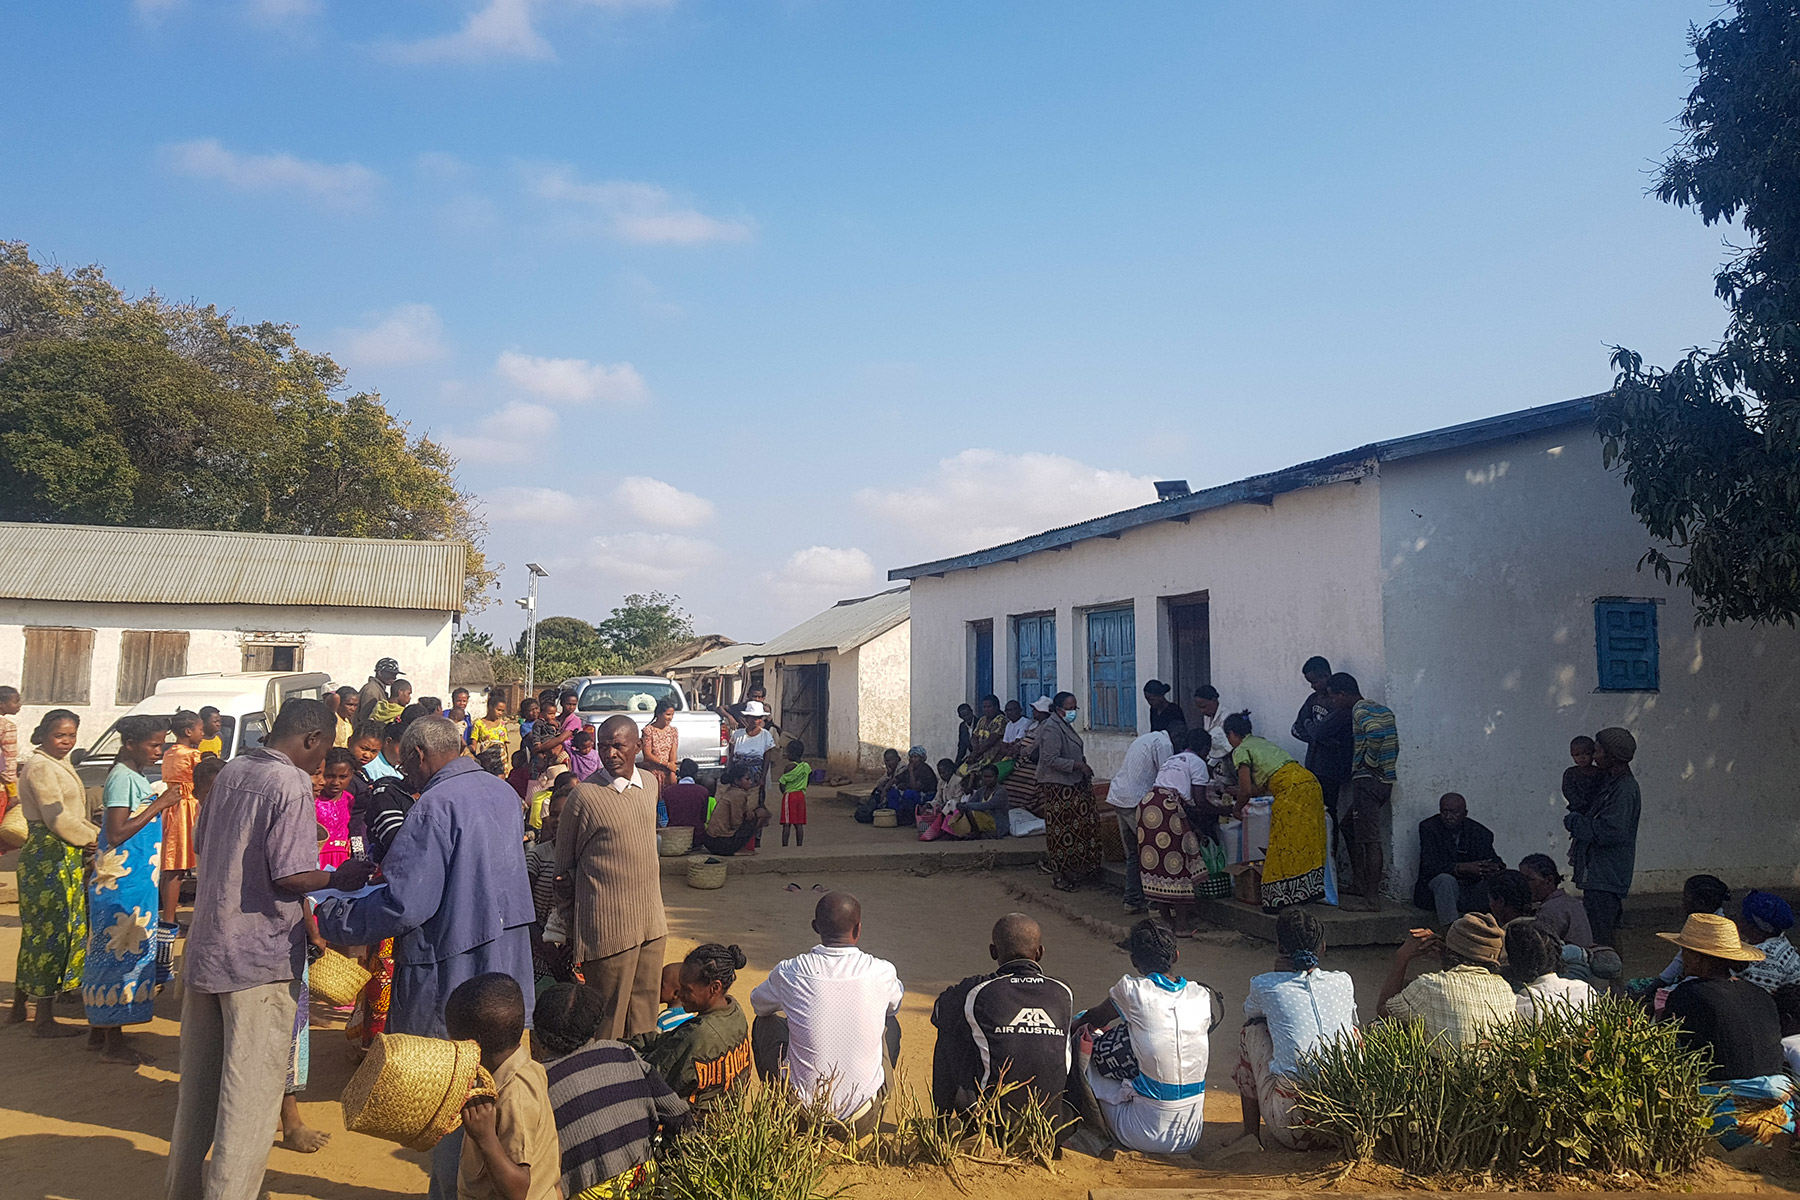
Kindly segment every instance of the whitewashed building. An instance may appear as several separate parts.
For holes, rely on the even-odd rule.
[[[1800,816],[1792,803],[1800,766],[1800,633],[1785,627],[1696,628],[1691,598],[1636,566],[1650,539],[1630,510],[1627,486],[1603,467],[1589,400],[1574,400],[1358,448],[1301,466],[1161,501],[986,550],[889,572],[912,585],[912,729],[922,741],[953,744],[956,704],[990,687],[1004,698],[1068,690],[1077,695],[1090,762],[1106,778],[1149,717],[1140,686],[1158,676],[1184,701],[1202,681],[1219,688],[1226,711],[1249,708],[1257,731],[1301,755],[1289,731],[1307,691],[1298,669],[1314,653],[1358,677],[1364,694],[1396,710],[1401,746],[1387,889],[1410,896],[1417,861],[1416,827],[1446,791],[1461,791],[1510,864],[1535,851],[1565,861],[1560,782],[1570,737],[1616,724],[1635,731],[1644,807],[1637,862],[1637,890],[1675,890],[1689,873],[1711,871],[1737,886],[1799,882]]]
[[[381,656],[396,657],[419,694],[447,695],[451,645],[463,595],[466,543],[334,538],[223,532],[0,522],[0,682],[20,687],[25,707],[18,721],[23,732],[49,707],[71,707],[96,735],[166,677],[212,671],[324,671],[336,682],[362,685]]]
[[[909,706],[911,655],[908,588],[902,587],[868,597],[845,600],[774,638],[760,647],[761,671],[771,707],[785,736],[802,740],[810,761],[817,763],[822,756],[829,770],[844,773],[880,769],[884,749],[895,748],[904,753],[909,745],[912,714]]]

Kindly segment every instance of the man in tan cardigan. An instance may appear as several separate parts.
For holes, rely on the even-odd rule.
[[[556,839],[556,875],[565,881],[563,898],[576,962],[580,962],[588,986],[600,994],[604,1008],[597,1036],[615,1040],[653,1031],[657,1015],[666,931],[656,841],[657,780],[636,769],[640,734],[631,717],[613,716],[599,728],[600,769],[569,792]]]

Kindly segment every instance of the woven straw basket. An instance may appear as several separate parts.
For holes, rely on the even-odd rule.
[[[875,827],[888,828],[896,828],[898,823],[896,810],[881,807],[873,812],[872,823]]]
[[[331,1004],[342,1007],[354,1004],[372,977],[369,972],[353,960],[335,951],[326,949],[321,956],[309,964],[307,982],[311,994]]]
[[[474,1041],[457,1041],[401,1034],[380,1034],[341,1095],[346,1129],[398,1143],[414,1150],[428,1151],[461,1122],[461,1108],[472,1095],[495,1095],[494,1080],[480,1064],[480,1048]]]
[[[693,828],[689,826],[677,826],[671,825],[661,831],[658,851],[661,856],[672,857],[684,855],[691,850],[693,843]]]
[[[687,881],[689,886],[698,889],[709,890],[722,888],[726,882],[727,866],[722,860],[710,857],[705,859],[691,862],[688,870]]]

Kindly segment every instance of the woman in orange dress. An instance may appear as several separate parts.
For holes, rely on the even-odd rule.
[[[653,718],[641,731],[641,751],[645,765],[657,778],[662,789],[673,786],[678,778],[679,748],[679,735],[673,724],[675,705],[673,699],[665,698],[657,702]]]
[[[178,711],[170,722],[174,740],[163,752],[161,776],[167,790],[176,793],[180,800],[163,814],[163,838],[160,863],[160,920],[157,933],[159,974],[168,974],[172,969],[178,902],[182,881],[191,875],[196,865],[193,831],[199,805],[194,790],[194,768],[202,756],[203,721],[197,712]]]

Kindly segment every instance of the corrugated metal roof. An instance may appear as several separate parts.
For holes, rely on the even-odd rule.
[[[909,618],[910,590],[903,586],[873,596],[843,601],[764,644],[760,653],[765,659],[808,651],[825,650],[848,651],[888,631]]]
[[[731,670],[739,666],[745,659],[761,657],[763,647],[759,644],[734,644],[712,649],[679,662],[669,669],[675,671],[704,670]]]
[[[1126,531],[1165,520],[1184,522],[1197,513],[1245,502],[1272,503],[1274,495],[1370,475],[1378,464],[1491,443],[1592,421],[1595,397],[1583,397],[1374,443],[1289,468],[1125,510],[975,552],[888,571],[889,580],[906,580],[1015,561],[1030,554],[1059,549],[1097,537],[1117,538]]]
[[[79,602],[282,605],[403,609],[454,612],[462,609],[467,550],[466,542],[359,539],[232,532],[0,522],[0,598]]]

